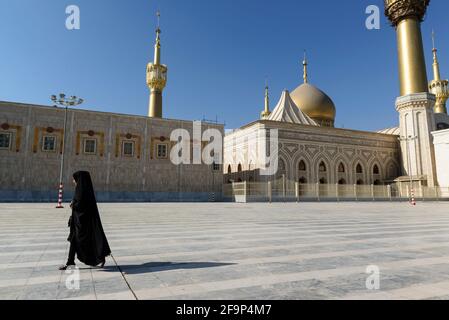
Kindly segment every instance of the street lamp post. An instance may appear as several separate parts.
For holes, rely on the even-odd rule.
[[[66,134],[67,122],[68,108],[71,106],[76,106],[81,104],[85,101],[75,96],[71,96],[70,98],[66,98],[66,95],[61,93],[58,98],[56,95],[52,95],[51,98],[52,102],[56,104],[56,106],[60,106],[65,108],[64,122],[63,133],[63,140],[61,153],[60,170],[59,182],[58,203],[56,208],[61,209],[59,208],[64,208],[62,204],[63,198],[63,177],[64,161],[66,141]]]
[[[412,171],[411,160],[409,142],[415,140],[419,137],[410,135],[407,137],[402,136],[397,139],[402,142],[406,142],[407,161],[408,165],[408,172],[410,180],[409,181],[409,200],[412,205],[416,205],[416,200],[415,202],[413,183],[411,171]]]

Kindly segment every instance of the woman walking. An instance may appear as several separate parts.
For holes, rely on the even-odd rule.
[[[70,243],[70,248],[67,263],[58,269],[65,270],[70,266],[75,266],[75,253],[79,261],[87,265],[104,267],[105,262],[105,258],[111,254],[110,248],[103,229],[98,209],[94,191],[90,175],[88,171],[79,171],[72,175],[76,186],[75,190],[75,194],[71,204],[72,214],[69,220],[70,233],[68,239]]]

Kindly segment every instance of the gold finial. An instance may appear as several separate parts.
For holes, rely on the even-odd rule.
[[[269,107],[269,88],[267,78],[265,81],[265,106],[264,110],[261,114],[261,118],[263,119],[267,119],[271,114]]]
[[[441,80],[439,65],[437,54],[437,50],[435,44],[435,34],[434,30],[432,30],[432,34],[433,54],[433,66],[434,76],[434,80],[437,81]]]
[[[304,51],[303,69],[303,75],[304,83],[308,83],[308,72],[307,68],[308,64],[307,60],[306,51]]]
[[[268,83],[266,83],[265,90],[265,112],[268,113],[270,112],[269,107],[269,88]]]
[[[432,30],[432,39],[433,49],[435,49],[435,33],[433,29]]]
[[[159,65],[160,63],[160,50],[161,46],[160,41],[160,32],[161,34],[160,25],[160,11],[158,10],[156,14],[157,16],[157,22],[156,37],[155,50],[154,59],[154,63],[155,65]]]
[[[157,27],[156,32],[157,36],[156,40],[159,41],[160,41],[160,32],[161,34],[160,25],[160,11],[157,11],[156,15],[157,17]]]

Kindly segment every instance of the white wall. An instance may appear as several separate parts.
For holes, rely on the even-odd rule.
[[[437,171],[437,176],[438,182],[441,187],[449,187],[449,129],[433,132],[431,133],[434,137],[435,154]]]

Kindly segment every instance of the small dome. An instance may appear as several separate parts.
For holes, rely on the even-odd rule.
[[[284,90],[278,103],[276,107],[271,114],[267,119],[268,120],[272,121],[287,122],[291,123],[307,125],[318,126],[318,124],[312,119],[301,111],[293,101],[290,96],[289,92],[286,90]]]
[[[303,112],[322,126],[333,127],[335,119],[336,113],[336,109],[335,105],[329,96],[319,89],[314,86],[307,83],[304,83],[298,87],[290,94],[293,101],[300,109]]]

